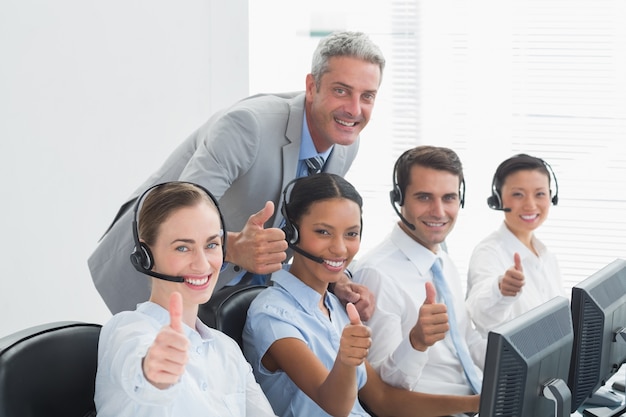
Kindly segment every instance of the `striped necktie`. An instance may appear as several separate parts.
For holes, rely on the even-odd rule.
[[[433,281],[435,285],[437,292],[442,298],[447,308],[451,338],[467,378],[473,391],[477,394],[481,392],[482,382],[477,373],[467,345],[459,330],[454,309],[454,300],[451,292],[444,278],[439,259],[436,259],[431,268],[434,277]]]
[[[321,156],[317,155],[316,156],[306,159],[305,162],[308,168],[308,175],[312,175],[317,174],[321,172],[324,164],[324,160]]]

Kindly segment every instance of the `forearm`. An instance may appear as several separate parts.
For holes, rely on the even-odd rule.
[[[408,391],[390,387],[391,389],[385,391],[385,405],[379,409],[371,409],[378,417],[392,416],[405,417],[432,417],[465,413],[474,413],[478,412],[479,406],[479,395],[463,396],[430,394]]]
[[[497,325],[510,315],[511,307],[518,297],[504,297],[500,292],[498,286],[498,277],[492,276],[480,282],[473,287],[471,289],[466,300],[466,306],[469,314],[478,327],[484,329],[490,329]]]
[[[355,367],[346,365],[341,363],[337,360],[334,365],[323,384],[318,388],[318,398],[313,400],[329,414],[335,416],[349,415],[357,399],[358,391]]]

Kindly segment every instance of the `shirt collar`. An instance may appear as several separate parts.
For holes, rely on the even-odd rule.
[[[520,241],[507,226],[503,221],[499,229],[499,233],[503,236],[503,239],[513,247],[515,251],[519,252],[523,257],[528,256],[535,256],[533,252]],[[531,243],[537,252],[541,255],[546,252],[546,246],[538,239],[534,233],[531,239]]]
[[[137,311],[148,315],[164,326],[170,324],[170,316],[168,310],[153,302],[149,301],[137,305]],[[211,340],[213,337],[210,328],[203,323],[199,318],[196,318],[196,323],[195,330],[183,323],[183,327],[188,338],[190,339],[199,337],[203,340]]]
[[[307,120],[305,111],[303,114],[303,122],[302,126],[300,151],[299,156],[299,160],[303,161],[303,160],[319,155],[323,157],[325,162],[335,146],[332,146],[326,151],[322,153],[318,153],[313,142],[310,132],[308,128]]]
[[[391,240],[398,248],[416,267],[419,271],[421,275],[428,275],[433,263],[440,258],[440,254],[435,254],[414,240],[396,223],[393,228],[391,234]]]
[[[274,283],[281,287],[295,299],[305,311],[312,311],[319,310],[319,306],[320,294],[316,291],[307,285],[298,278],[289,272],[282,269],[273,273],[271,279]],[[329,298],[328,291],[324,295],[324,303],[326,307],[332,310]]]

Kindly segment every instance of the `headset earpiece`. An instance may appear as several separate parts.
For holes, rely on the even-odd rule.
[[[397,184],[394,184],[393,190],[391,192],[390,190],[390,195],[392,203],[393,204],[397,203],[398,205],[402,206],[403,204],[403,197],[402,192]]]
[[[287,193],[291,185],[298,179],[296,178],[288,183],[285,187],[283,191],[283,199],[281,207],[281,213],[283,217],[285,223],[282,229],[285,234],[285,239],[289,244],[294,245],[298,244],[299,238],[299,232],[297,226],[291,222],[288,212],[287,205]]]
[[[392,174],[392,181],[393,187],[390,193],[390,198],[392,206],[398,205],[401,206],[404,204],[404,198],[403,193],[397,181],[397,171],[401,160],[407,155],[409,151],[405,151],[395,162]]]
[[[494,178],[494,182],[492,186],[492,195],[487,198],[487,203],[489,207],[490,208],[494,210],[501,210],[502,208],[502,202],[499,194],[495,186],[495,176]]]
[[[139,243],[139,250],[136,246],[131,254],[131,262],[135,267],[140,266],[138,267],[144,270],[151,270],[153,266],[153,258],[150,250],[148,246],[143,243]]]
[[[297,226],[292,223],[285,217],[285,224],[282,229],[285,234],[285,238],[288,243],[294,245],[298,243],[299,239],[299,234]]]
[[[554,180],[554,187],[555,191],[553,196],[552,197],[551,201],[554,206],[556,206],[557,205],[559,200],[558,195],[558,182],[555,174],[550,164],[543,160],[542,159],[543,164],[544,164],[551,175],[553,180]],[[549,191],[552,192],[552,190]]]

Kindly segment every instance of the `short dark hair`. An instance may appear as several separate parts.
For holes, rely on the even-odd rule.
[[[463,167],[460,158],[452,149],[427,145],[421,145],[406,151],[397,159],[395,167],[395,181],[402,195],[404,196],[410,180],[411,170],[412,166],[420,166],[437,170],[441,170],[449,172],[459,177],[459,188],[464,182]],[[464,199],[460,188],[460,195],[461,201]]]

